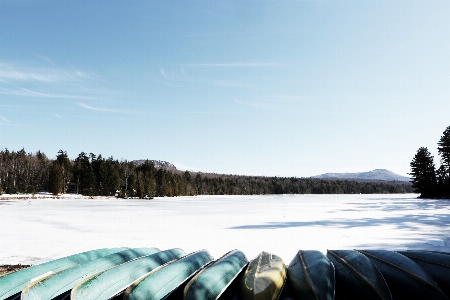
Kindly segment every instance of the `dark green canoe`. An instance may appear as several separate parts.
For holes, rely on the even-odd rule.
[[[170,294],[199,270],[213,260],[213,259],[207,250],[201,250],[169,263],[149,273],[139,280],[134,283],[125,291],[123,299],[137,300],[142,299],[146,299],[159,300],[163,299]]]
[[[261,252],[258,256],[249,263],[241,280],[241,295],[244,300],[274,300],[278,299],[283,289],[286,278],[286,268],[284,263],[281,258],[273,254],[265,252]]]
[[[80,282],[74,286],[71,292],[71,299],[73,300],[110,299],[123,291],[134,282],[151,271],[169,262],[186,255],[182,249],[171,249],[135,259],[129,262],[125,263],[92,276]]]
[[[327,258],[333,263],[335,270],[336,283],[335,288],[335,296],[337,300],[341,299],[352,300],[352,299],[359,300],[390,300],[392,299],[390,291],[381,273],[376,267],[365,255],[353,250],[327,250]]]
[[[396,251],[399,253],[406,256],[411,259],[415,262],[425,271],[431,276],[441,289],[445,293],[447,297],[450,297],[450,255],[443,254],[442,252],[437,252],[417,251],[411,250],[409,251]]]
[[[292,260],[287,270],[287,279],[289,286],[292,291],[291,294],[294,299],[315,300],[334,300],[335,284],[335,272],[333,264],[330,261],[325,255],[318,251],[312,250],[300,250]]]
[[[192,278],[187,284],[184,290],[184,300],[194,300],[198,299],[207,300],[216,300],[226,289],[236,277],[248,264],[248,260],[243,252],[237,250],[233,250],[208,266]]]
[[[90,261],[127,249],[125,248],[104,248],[102,249],[98,249],[76,254],[51,261],[24,269],[0,277],[0,299],[15,299],[19,298],[21,292],[24,287],[32,282],[37,281],[52,274],[78,265]]]
[[[57,298],[60,299],[66,295],[69,296],[71,290],[76,283],[84,279],[93,275],[142,256],[153,254],[160,251],[158,248],[137,248],[135,249],[130,249],[112,254],[59,272],[27,286],[22,290],[21,300],[40,300]]]
[[[357,250],[361,253],[368,257],[377,267],[383,275],[390,289],[394,299],[418,299],[449,300],[430,275],[423,270],[419,265],[407,257],[397,252],[384,250]]]

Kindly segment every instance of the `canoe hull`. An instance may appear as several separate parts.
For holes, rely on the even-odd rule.
[[[21,299],[24,300],[33,300],[37,299],[41,300],[48,299],[53,299],[57,297],[60,299],[65,298],[66,295],[70,294],[70,291],[77,282],[93,275],[142,256],[150,255],[160,251],[158,248],[137,248],[135,249],[130,249],[109,255],[62,271],[26,286],[22,292]]]
[[[243,252],[237,250],[233,250],[209,265],[190,280],[187,284],[184,290],[184,299],[187,300],[204,299],[213,300],[219,298],[239,274],[248,264],[248,260]]]
[[[169,262],[180,258],[185,255],[184,251],[181,249],[171,249],[136,259],[118,266],[97,274],[82,281],[73,287],[70,297],[72,299],[88,300],[92,299],[107,299],[112,298],[123,291],[140,278],[153,270]]]
[[[250,262],[246,269],[241,281],[241,295],[244,300],[274,300],[278,299],[283,289],[287,277],[285,265],[281,258],[273,254],[265,252],[261,252],[258,256]]]
[[[335,272],[333,264],[327,259],[325,255],[318,251],[312,250],[300,250],[290,263],[287,272],[287,281],[291,291],[291,295],[296,299],[313,300],[334,300],[335,282]]]
[[[416,263],[433,278],[438,285],[445,294],[450,298],[450,255],[445,254],[442,252],[413,251],[412,251],[396,251],[399,253],[406,256],[411,259]]]
[[[357,251],[351,250],[327,250],[327,258],[334,264],[336,279],[336,283],[335,296],[337,300],[342,299],[355,299],[391,300],[392,298],[388,287],[381,273],[367,257]]]
[[[412,260],[401,254],[393,251],[379,250],[357,250],[361,253],[368,257],[377,267],[383,275],[392,293],[393,299],[423,299],[444,300],[448,300],[448,299],[430,275]]]
[[[207,250],[202,250],[186,256],[168,264],[159,269],[149,273],[147,276],[136,282],[125,291],[123,299],[128,299],[132,300],[145,299],[159,300],[164,299],[180,286],[194,274],[214,259],[212,257]]]
[[[55,273],[78,265],[87,262],[127,249],[125,248],[102,248],[72,255],[20,270],[0,277],[0,299],[15,299],[20,297],[20,294],[23,288],[30,283],[41,279]]]

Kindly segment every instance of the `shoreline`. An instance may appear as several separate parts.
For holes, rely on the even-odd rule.
[[[10,265],[0,265],[0,277],[14,272],[25,268],[31,267],[33,265],[31,265],[14,264]]]

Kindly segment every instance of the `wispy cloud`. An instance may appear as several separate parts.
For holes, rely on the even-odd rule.
[[[129,110],[118,109],[104,108],[98,107],[94,107],[85,103],[79,102],[75,103],[75,104],[82,108],[93,111],[104,112],[114,113],[129,114],[142,114],[142,112]]]
[[[278,101],[283,102],[289,103],[292,102],[297,102],[302,100],[302,98],[298,96],[292,95],[274,95],[272,96],[267,96],[267,98],[271,98]]]
[[[34,82],[51,83],[71,81],[77,80],[89,77],[87,74],[77,70],[71,67],[70,69],[65,69],[54,67],[49,68],[47,67],[33,67],[23,66],[1,62],[0,63],[0,81],[4,83],[19,82]]]
[[[98,97],[80,94],[79,95],[73,94],[59,94],[45,93],[34,91],[26,88],[22,88],[18,90],[16,89],[4,89],[0,90],[0,94],[14,96],[30,98],[43,98],[66,99],[89,100],[102,100],[102,99]]]
[[[209,83],[217,86],[228,87],[253,87],[249,84],[245,83],[241,81],[225,80],[207,80]]]
[[[95,111],[110,112],[118,112],[117,110],[111,109],[101,108],[93,107],[87,104],[83,103],[75,103],[79,106],[86,109]]]
[[[6,122],[10,122],[9,121],[6,117],[2,116],[1,117],[2,121]]]
[[[166,71],[164,69],[160,68],[160,72],[162,76],[167,77],[168,75]]]
[[[236,103],[243,105],[259,108],[270,109],[274,108],[272,107],[274,106],[267,104],[263,103],[255,102],[242,101],[238,99],[234,99]]]
[[[55,114],[56,117],[62,119],[62,116],[58,114]]]
[[[278,66],[280,65],[276,63],[272,63],[252,62],[234,62],[232,63],[192,63],[182,64],[183,66],[202,67],[273,67]]]

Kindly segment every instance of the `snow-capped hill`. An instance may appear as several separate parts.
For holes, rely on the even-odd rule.
[[[156,168],[161,168],[167,170],[177,170],[175,166],[171,163],[165,161],[155,160],[148,160],[153,163]],[[133,163],[137,166],[138,166],[144,163],[147,160],[134,160]]]
[[[388,170],[384,169],[376,169],[368,172],[348,173],[327,173],[315,176],[312,178],[329,179],[347,179],[368,180],[372,180],[395,181],[402,181],[409,182],[411,178],[400,175]]]

